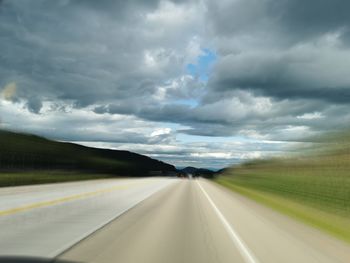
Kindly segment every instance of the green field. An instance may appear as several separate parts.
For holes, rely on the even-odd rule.
[[[322,153],[314,153],[310,156],[305,155],[299,158],[291,158],[257,161],[230,168],[223,174],[216,179],[217,182],[231,189],[291,216],[328,232],[349,242],[350,242],[350,153],[345,146],[336,149],[332,148],[327,150],[323,149]]]
[[[65,182],[83,180],[99,179],[108,178],[115,178],[115,176],[103,174],[93,174],[73,172],[55,171],[33,171],[31,172],[10,172],[0,173],[0,187],[25,185],[40,184],[50,183]]]

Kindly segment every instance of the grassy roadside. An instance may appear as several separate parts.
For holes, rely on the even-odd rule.
[[[303,145],[298,149],[293,149],[293,156],[252,161],[226,169],[215,179],[216,182],[256,201],[272,208],[280,212],[321,230],[350,243],[350,131],[339,133],[331,134],[315,139],[313,144]]]
[[[111,178],[115,178],[115,176],[103,174],[93,174],[76,172],[54,171],[35,171],[33,172],[10,172],[12,173],[4,172],[0,173],[0,187],[13,186],[27,185],[40,184],[52,183],[67,182],[96,179]]]
[[[218,183],[228,188],[275,210],[291,217],[305,223],[345,241],[350,243],[350,218],[345,217],[334,213],[326,212],[310,206],[282,197],[278,195],[265,192],[238,185],[230,178],[223,176],[214,180]]]

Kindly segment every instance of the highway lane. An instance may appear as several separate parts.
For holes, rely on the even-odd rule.
[[[10,255],[17,256],[54,257],[114,219],[118,216],[155,193],[173,183],[174,179],[158,178],[150,178],[146,179],[119,179],[97,180],[70,183],[0,188],[0,256]]]
[[[107,263],[111,262],[136,263],[168,263],[193,262],[208,263],[212,262],[263,263],[296,263],[333,263],[350,262],[350,247],[346,244],[284,216],[206,180],[180,180],[170,186],[159,191],[132,209],[59,256],[58,259],[81,262]]]

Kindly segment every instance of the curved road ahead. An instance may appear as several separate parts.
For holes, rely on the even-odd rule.
[[[279,263],[300,262],[304,263],[350,262],[350,246],[255,203],[206,180],[187,180],[163,178],[150,178],[148,179],[124,179],[91,181],[34,186],[29,186],[0,189],[0,256],[32,256],[50,258],[72,262],[84,262],[163,263],[196,262],[200,263],[211,262],[264,263]]]

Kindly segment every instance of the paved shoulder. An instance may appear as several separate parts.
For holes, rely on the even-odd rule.
[[[292,219],[254,202],[214,183],[204,180],[200,180],[200,184],[216,206],[230,226],[244,243],[246,248],[248,248],[259,262],[278,262],[291,263],[300,262],[315,263],[350,262],[350,246],[344,243]]]
[[[103,226],[137,204],[163,188],[174,182],[174,180],[168,179],[151,179],[104,180],[36,186],[17,187],[0,189],[0,256],[17,256],[54,257],[71,246]]]

